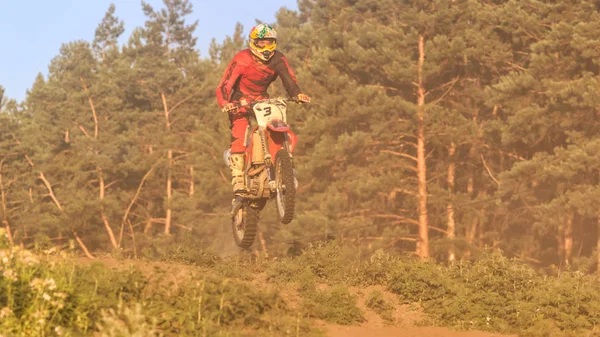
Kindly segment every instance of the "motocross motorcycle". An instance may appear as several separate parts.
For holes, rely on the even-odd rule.
[[[295,205],[295,194],[298,186],[292,156],[297,139],[287,123],[286,111],[288,102],[300,103],[296,99],[284,98],[275,98],[254,101],[248,105],[252,109],[257,125],[246,136],[246,151],[245,176],[247,191],[244,195],[235,199],[232,203],[232,225],[235,242],[239,247],[247,249],[253,245],[257,232],[260,213],[269,199],[275,199],[280,222],[285,225],[293,221]],[[230,149],[224,152],[225,163],[229,164]]]

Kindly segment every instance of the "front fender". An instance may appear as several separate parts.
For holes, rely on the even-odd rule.
[[[267,133],[268,149],[270,154],[273,159],[275,158],[277,153],[280,149],[284,147],[285,141],[285,133],[281,132],[277,132],[269,131]]]
[[[281,120],[277,119],[273,119],[268,122],[267,127],[269,129],[275,132],[285,132],[290,131],[290,128],[286,123]]]
[[[269,152],[274,159],[279,150],[285,147],[286,140],[290,141],[289,142],[289,152],[293,153],[296,144],[298,139],[296,135],[290,130],[286,132],[275,132],[271,131],[267,132],[268,146]]]

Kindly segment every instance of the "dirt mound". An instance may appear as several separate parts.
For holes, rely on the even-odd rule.
[[[418,305],[401,305],[393,304],[392,322],[383,320],[381,316],[368,307],[366,302],[367,298],[367,294],[376,291],[383,293],[388,298],[394,298],[395,295],[386,291],[384,287],[378,286],[372,286],[363,288],[350,288],[351,293],[357,296],[357,305],[365,314],[366,321],[359,326],[345,326],[333,324],[324,324],[323,326],[327,331],[327,336],[332,337],[502,337],[517,337],[513,335],[510,336],[476,331],[463,332],[451,330],[447,328],[431,327],[424,327],[416,326],[426,317]]]
[[[362,288],[351,287],[347,289],[357,298],[357,305],[364,314],[365,321],[359,326],[344,326],[317,320],[319,327],[326,331],[328,337],[516,337],[516,335],[504,335],[478,331],[454,331],[447,328],[418,326],[426,317],[419,305],[403,305],[393,301],[391,316],[387,321],[367,305],[368,296],[374,292],[380,292],[387,298],[394,298],[395,295],[386,291],[385,287],[379,286],[371,286]],[[107,267],[119,269],[134,268],[152,278],[156,277],[172,285],[187,281],[192,274],[202,272],[199,268],[192,266],[178,263],[135,260],[118,260],[107,257],[93,260],[82,258],[77,259],[73,262],[82,264],[93,263],[103,264]],[[303,300],[293,287],[280,287],[281,294],[293,310],[299,309]],[[249,282],[258,287],[269,287],[273,285],[268,282],[265,274],[257,272]],[[319,288],[329,288],[326,284],[320,284]]]

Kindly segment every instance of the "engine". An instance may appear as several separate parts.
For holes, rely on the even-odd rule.
[[[268,187],[268,178],[267,171],[264,165],[260,165],[254,169],[254,168],[249,171],[247,186],[250,194],[259,198],[268,198],[270,195],[270,191]]]

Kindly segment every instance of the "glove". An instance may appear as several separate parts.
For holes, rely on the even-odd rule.
[[[237,111],[238,108],[236,104],[234,103],[227,103],[222,107],[222,111],[226,113],[229,113]]]
[[[311,100],[309,96],[305,94],[301,93],[296,96],[298,97],[296,97],[299,102],[306,103],[310,103],[310,99]]]
[[[222,111],[226,113],[233,113],[237,112],[240,108],[247,106],[250,102],[245,99],[241,99],[238,101],[226,103],[222,108]]]

